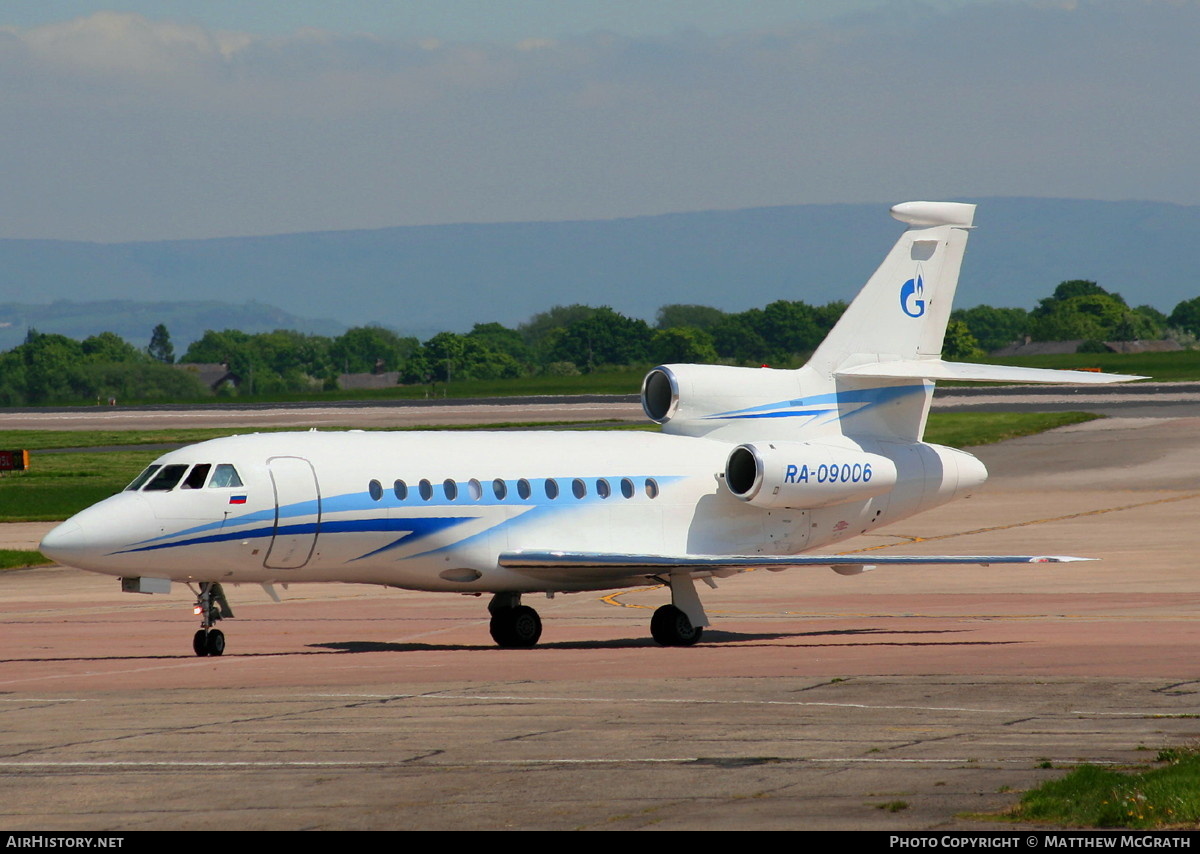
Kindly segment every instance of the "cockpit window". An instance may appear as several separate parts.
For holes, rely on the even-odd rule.
[[[198,489],[203,488],[208,474],[212,467],[212,464],[198,464],[192,468],[184,480],[182,486],[185,489]]]
[[[151,478],[142,491],[169,491],[176,486],[189,466],[185,464],[165,465]]]
[[[233,465],[229,464],[218,464],[208,486],[213,488],[242,487],[243,483],[236,470]]]
[[[141,488],[146,482],[161,466],[158,464],[151,464],[127,486],[125,491],[135,491]]]

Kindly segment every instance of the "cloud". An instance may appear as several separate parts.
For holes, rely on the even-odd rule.
[[[111,12],[33,29],[0,28],[0,153],[9,176],[0,179],[0,234],[19,236],[161,237],[455,221],[594,217],[688,209],[829,201],[889,201],[912,195],[1037,194],[1200,202],[1200,171],[1195,151],[1200,63],[1191,41],[1200,29],[1200,4],[1149,0],[1145,2],[987,3],[936,7],[908,2],[785,28],[711,36],[693,30],[640,38],[604,31],[506,44],[390,39],[309,29],[269,38]]]
[[[208,30],[198,26],[165,21],[151,21],[137,14],[104,11],[84,18],[38,27],[23,31],[8,27],[0,30],[17,38],[25,47],[31,60],[49,69],[70,73],[128,74],[149,78],[162,74],[173,74],[215,60],[227,59],[254,41],[250,35]]]

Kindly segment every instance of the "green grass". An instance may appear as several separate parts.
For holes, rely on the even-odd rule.
[[[52,562],[36,551],[4,549],[0,549],[0,570],[52,564]]]
[[[137,430],[72,431],[0,430],[0,449],[50,450],[65,448],[122,447],[152,444],[189,444],[237,434],[280,432],[294,432],[305,427],[244,427]],[[371,431],[488,430],[523,428],[569,427],[577,423],[568,421],[548,421],[544,422],[503,422],[475,425],[424,426],[395,428],[379,427],[321,427],[322,431],[361,429]],[[592,423],[604,425],[610,422],[602,420]]]
[[[61,520],[123,489],[138,472],[160,455],[160,451],[106,452],[31,456],[30,471],[6,474],[0,478],[0,522],[25,521],[56,521]]]
[[[986,359],[987,363],[1041,368],[1064,369],[1097,368],[1109,372],[1146,376],[1155,381],[1200,381],[1200,350],[1187,350],[1178,352],[1127,354],[1106,353],[1100,354],[1072,354],[1048,356],[1032,356]]]
[[[203,428],[191,429],[74,431],[58,430],[12,430],[0,431],[0,449],[27,449],[31,451],[48,449],[180,443],[187,444],[239,433],[280,431],[293,428]]]
[[[944,412],[930,414],[925,434],[925,441],[959,448],[983,445],[1042,432],[1064,426],[1086,422],[1102,417],[1094,414],[1078,412],[1029,413]]]
[[[1200,820],[1200,755],[1193,751],[1178,751],[1170,765],[1132,772],[1122,772],[1090,765],[1080,766],[1062,779],[1046,783],[1022,796],[1020,804],[1003,817],[1015,821],[1043,822],[1065,826],[1151,829],[1179,825],[1195,826]]]
[[[127,450],[128,446],[143,444],[184,444],[248,431],[244,428],[216,428],[208,429],[80,432],[70,431],[0,431],[0,447],[32,449],[30,471],[0,475],[0,522],[61,520],[123,489],[143,468],[163,453],[156,450]],[[1088,420],[1096,416],[1080,413],[935,413],[930,416],[926,440],[956,447],[981,445]],[[123,446],[122,450],[51,454],[36,452],[62,447],[98,447]],[[601,429],[657,429],[643,424],[607,425]],[[482,425],[478,428],[532,425]],[[540,426],[566,426],[565,421]]]

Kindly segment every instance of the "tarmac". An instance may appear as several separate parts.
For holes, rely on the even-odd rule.
[[[1081,763],[1148,764],[1162,747],[1195,746],[1200,735],[1200,587],[1194,563],[1200,494],[1200,419],[1177,407],[1149,408],[1118,417],[977,449],[993,476],[973,497],[838,546],[838,552],[1076,554],[1101,561],[1024,567],[888,568],[846,578],[824,569],[749,573],[700,590],[714,624],[695,648],[660,648],[649,639],[649,614],[668,597],[661,587],[534,600],[546,624],[542,644],[531,650],[499,650],[490,643],[485,599],[350,586],[294,586],[277,605],[255,586],[228,589],[237,618],[223,622],[229,650],[216,660],[191,655],[191,597],[182,586],[169,596],[120,594],[116,580],[58,567],[7,572],[0,576],[0,826],[10,830],[267,829],[1017,829],[989,818],[1012,807],[1022,792]],[[48,525],[0,526],[0,547],[32,547]]]

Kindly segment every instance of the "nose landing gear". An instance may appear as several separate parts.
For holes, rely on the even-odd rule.
[[[193,637],[193,649],[196,655],[201,657],[222,655],[225,649],[225,639],[222,631],[212,627],[216,621],[225,618],[232,618],[234,615],[226,599],[220,584],[215,582],[201,582],[194,613],[201,617],[201,627]]]

